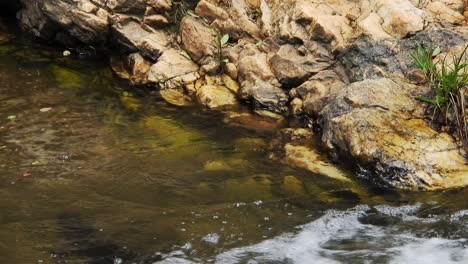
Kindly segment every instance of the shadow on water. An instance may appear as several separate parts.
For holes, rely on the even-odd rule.
[[[59,257],[56,258],[62,258],[66,259],[68,256],[72,256],[86,259],[86,263],[93,264],[112,264],[116,263],[120,264],[119,259],[132,260],[138,255],[122,247],[115,244],[111,241],[106,239],[99,235],[100,231],[91,225],[85,222],[79,214],[75,213],[63,213],[57,217],[58,232],[65,242],[64,243],[64,251],[57,251],[50,253]]]

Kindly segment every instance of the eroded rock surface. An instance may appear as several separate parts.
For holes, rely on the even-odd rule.
[[[339,92],[335,98],[320,113],[324,132],[322,138],[323,144],[332,151],[351,157],[364,167],[363,173],[370,178],[395,187],[414,189],[438,189],[458,187],[468,184],[468,165],[465,158],[460,154],[459,148],[452,137],[445,133],[439,133],[434,130],[422,119],[419,104],[409,93],[411,87],[398,81],[387,79],[376,79],[353,83]]]

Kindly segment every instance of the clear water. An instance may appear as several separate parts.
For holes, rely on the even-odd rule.
[[[361,182],[344,183],[319,175],[291,168],[268,159],[267,143],[275,131],[258,131],[239,128],[223,122],[223,114],[196,108],[179,108],[168,105],[150,91],[133,89],[115,79],[105,64],[62,57],[62,51],[42,46],[34,46],[24,39],[18,39],[8,44],[0,45],[0,263],[302,263],[468,263],[468,188],[436,193],[397,193],[371,189]]]

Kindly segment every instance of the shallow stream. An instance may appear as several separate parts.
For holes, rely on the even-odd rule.
[[[61,50],[33,45],[21,38],[0,46],[0,263],[16,264],[35,263],[341,263],[468,263],[468,188],[435,193],[398,193],[372,189],[359,182],[345,183],[320,175],[291,168],[268,159],[268,143],[274,133],[235,127],[224,122],[221,114],[198,107],[179,108],[168,105],[152,92],[128,87],[114,78],[106,64],[64,57]]]

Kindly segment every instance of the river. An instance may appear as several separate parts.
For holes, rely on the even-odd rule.
[[[180,108],[168,105],[151,89],[130,87],[115,78],[106,63],[63,56],[63,50],[31,43],[27,38],[20,37],[7,44],[0,45],[0,263],[18,264],[31,263],[359,263],[468,263],[468,188],[439,192],[399,192],[376,189],[361,182],[345,183],[320,175],[288,167],[268,158],[268,143],[275,132],[240,128],[229,124],[221,114],[196,107]]]

